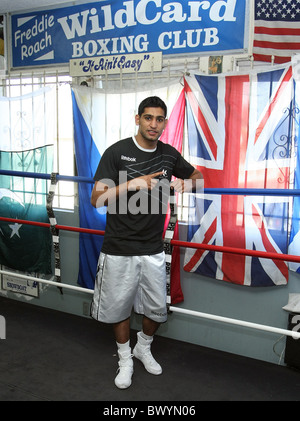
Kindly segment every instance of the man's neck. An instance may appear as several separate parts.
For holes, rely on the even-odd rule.
[[[155,150],[157,146],[158,140],[158,139],[154,141],[146,139],[140,134],[138,133],[135,137],[136,141],[141,148],[144,149]]]

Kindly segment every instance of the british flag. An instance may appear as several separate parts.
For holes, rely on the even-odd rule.
[[[217,194],[211,189],[234,188],[275,189],[287,189],[289,185],[289,171],[291,159],[291,106],[293,98],[293,80],[291,67],[285,66],[266,72],[253,72],[249,74],[209,76],[195,74],[185,77],[185,85],[190,161],[203,173],[205,186],[204,195],[191,196],[194,213],[189,224],[188,240],[192,242],[244,249],[281,253],[287,253],[288,231],[287,227],[288,205],[289,198],[283,195],[267,196],[258,195]],[[184,270],[237,284],[251,286],[264,286],[285,285],[288,280],[288,267],[285,261],[188,248],[185,253]]]

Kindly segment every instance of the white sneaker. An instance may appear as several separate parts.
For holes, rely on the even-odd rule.
[[[140,334],[140,332],[139,331],[137,335],[138,337],[138,341],[136,345],[133,350],[133,355],[142,362],[146,370],[150,373],[156,375],[160,375],[162,372],[162,367],[157,362],[154,358],[151,353],[150,347],[153,340],[154,339],[148,340],[143,338]]]
[[[126,351],[122,353],[118,350],[119,359],[118,366],[119,364],[118,373],[118,374],[115,379],[115,384],[118,388],[122,389],[126,389],[130,386],[132,381],[131,380],[133,373],[133,363],[132,356],[131,352]]]

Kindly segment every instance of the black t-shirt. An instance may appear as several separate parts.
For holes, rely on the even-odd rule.
[[[119,141],[111,146],[104,152],[94,177],[95,181],[101,181],[112,187],[121,184],[137,177],[163,171],[158,183],[154,190],[129,191],[116,202],[109,204],[107,210],[107,217],[104,240],[102,248],[103,253],[117,255],[151,255],[163,251],[163,242],[162,238],[169,194],[169,183],[173,175],[178,178],[188,179],[195,168],[189,164],[174,147],[158,141],[157,146],[154,150],[143,149],[139,146],[134,138],[128,138]]]

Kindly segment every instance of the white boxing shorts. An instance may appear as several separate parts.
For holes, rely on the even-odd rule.
[[[95,320],[106,323],[118,323],[130,317],[133,308],[136,313],[144,315],[150,319],[159,323],[164,323],[167,319],[166,292],[166,283],[165,252],[153,255],[133,256],[121,256],[109,255],[101,252],[99,257],[93,300],[91,308],[91,315]]]

